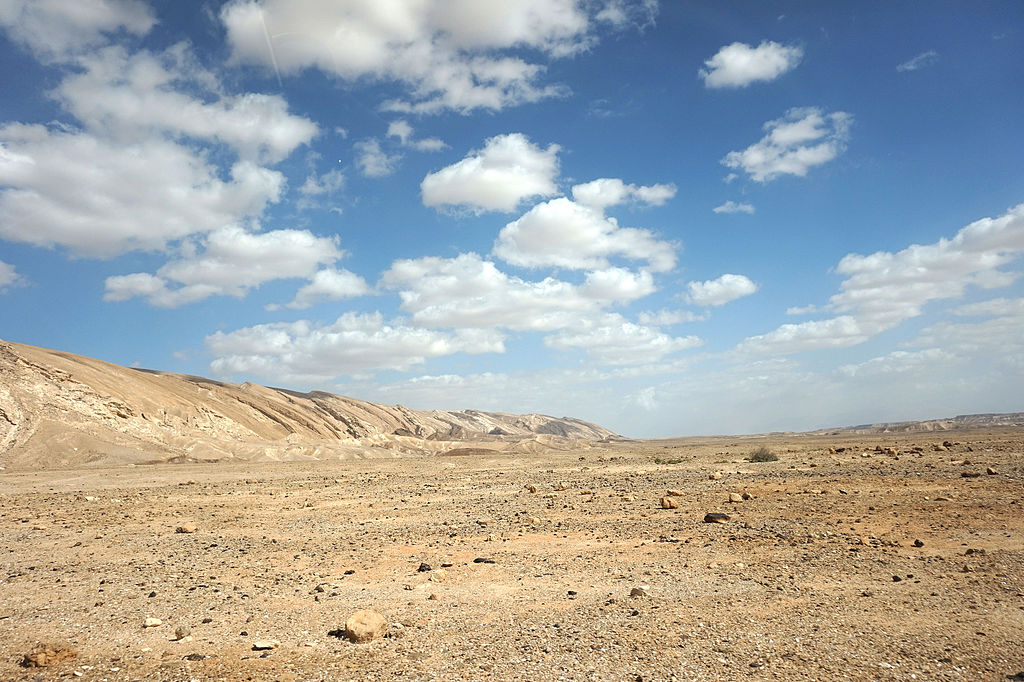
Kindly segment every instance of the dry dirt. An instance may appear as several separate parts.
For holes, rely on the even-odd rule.
[[[166,465],[0,473],[0,679],[7,680],[815,680],[1024,680],[1024,430],[992,429],[900,436],[793,436],[635,441],[571,452],[530,455],[466,452],[464,456],[309,462]],[[376,609],[388,622],[388,636],[360,645],[333,635],[360,609]],[[762,444],[779,454],[779,462],[749,463],[743,457]],[[703,523],[709,511],[729,514],[725,524]],[[669,490],[676,491],[677,509],[660,508]],[[276,648],[256,651],[253,644],[275,640]],[[26,667],[33,650],[44,666]],[[730,492],[751,498],[729,504]]]

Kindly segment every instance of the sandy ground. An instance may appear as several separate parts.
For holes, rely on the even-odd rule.
[[[967,431],[901,436],[726,438],[631,442],[560,455],[431,457],[312,463],[173,465],[0,474],[0,680],[761,680],[1024,680],[1024,431]],[[388,620],[388,636],[361,645],[333,636],[353,611],[374,608]],[[25,667],[22,659],[42,642],[73,657],[42,667]],[[780,456],[777,462],[749,463],[743,457],[762,444]],[[709,511],[729,514],[725,524],[703,522]],[[264,639],[280,642],[271,650],[253,651]],[[660,507],[671,491],[678,508]],[[751,498],[730,504],[730,492]],[[144,628],[146,617],[163,623]]]

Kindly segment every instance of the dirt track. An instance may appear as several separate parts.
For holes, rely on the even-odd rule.
[[[1016,429],[917,435],[694,439],[627,443],[560,455],[428,457],[313,463],[175,465],[30,473],[0,473],[0,679],[451,680],[455,679],[602,680],[912,679],[1003,680],[1024,670],[1024,434]],[[365,645],[329,636],[362,607],[378,610],[389,622],[389,635]],[[20,663],[41,641],[72,647],[78,655],[52,666],[25,668]],[[764,443],[781,456],[778,462],[748,463],[743,456]],[[677,509],[660,508],[668,489],[680,492]],[[727,524],[703,523],[707,512],[729,513]],[[256,640],[279,640],[272,651],[252,651]],[[178,626],[191,628],[189,639],[172,641]],[[748,501],[728,503],[730,493],[749,493]],[[143,628],[146,617],[160,618],[162,626]]]

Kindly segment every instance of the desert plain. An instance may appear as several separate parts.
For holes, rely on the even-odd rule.
[[[477,450],[329,461],[169,463],[0,471],[0,680],[21,680],[991,680],[1024,679],[1024,428],[1004,427],[896,434],[847,432],[585,443],[536,453]],[[346,619],[365,608],[383,615],[386,625],[371,642],[355,643],[344,636]],[[778,455],[778,461],[746,461],[761,446]],[[722,523],[704,522],[709,512],[728,515]]]

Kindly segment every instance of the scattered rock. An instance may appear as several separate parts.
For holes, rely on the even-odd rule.
[[[645,585],[641,585],[632,588],[630,592],[630,597],[645,597],[649,596],[649,586]]]
[[[704,516],[703,521],[705,523],[725,523],[730,520],[730,516],[726,514],[722,513],[714,513],[708,513]]]
[[[680,506],[675,500],[669,497],[661,497],[660,504],[661,508],[666,509],[676,509]]]
[[[527,491],[531,493],[536,493],[538,490],[537,486],[532,484],[526,484],[528,485],[524,486]]]
[[[478,557],[473,559],[473,563],[482,564],[480,563],[487,564],[494,564],[497,562],[493,558],[485,557]]]
[[[667,490],[667,496],[674,497],[684,496],[683,495],[683,491],[674,489],[671,489]]]
[[[146,628],[150,628],[157,627],[162,625],[162,620],[157,618],[151,617],[147,617],[144,622],[143,627]]]
[[[729,503],[738,503],[743,501],[744,499],[742,495],[738,493],[729,493]]]
[[[987,475],[998,475],[998,471],[995,468],[991,467],[987,467],[986,472]]]
[[[40,644],[30,652],[25,654],[21,663],[22,667],[42,667],[56,665],[77,657],[78,651],[69,644],[57,643],[51,643],[47,644]]]
[[[709,474],[708,478],[711,480],[720,480],[723,478],[723,474],[720,472],[716,472]]]
[[[252,651],[262,651],[275,649],[280,646],[280,642],[277,640],[255,640],[252,645]]]
[[[961,472],[961,477],[964,478],[977,478],[981,476],[980,472]]]
[[[895,582],[900,582],[904,579],[901,576],[897,575],[893,575],[892,577],[892,581]]]
[[[358,643],[364,643],[372,641],[383,636],[387,627],[387,623],[383,616],[374,610],[366,609],[355,612],[345,623],[345,636],[351,641]]]
[[[181,640],[187,637],[191,634],[191,628],[186,625],[179,625],[175,630],[174,635],[176,640]]]
[[[913,544],[914,546],[919,548],[924,546],[924,542],[923,541],[919,539],[915,539]]]
[[[194,533],[198,530],[196,524],[192,523],[185,523],[180,525],[175,528],[175,532],[178,533],[189,534]]]
[[[431,566],[425,562],[421,562],[417,569],[417,572],[428,572],[433,570]]]

